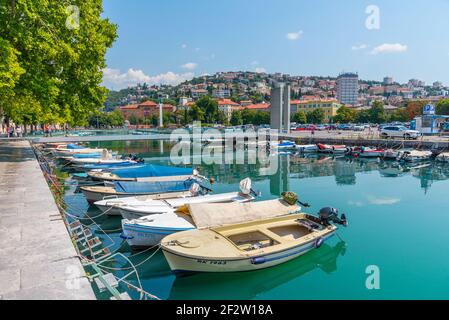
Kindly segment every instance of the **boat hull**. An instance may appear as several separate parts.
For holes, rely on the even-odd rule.
[[[193,229],[194,228],[184,228],[162,227],[155,227],[141,226],[127,223],[127,220],[122,220],[122,236],[127,242],[130,247],[135,248],[145,248],[157,245],[161,242],[162,239],[168,235],[178,232],[185,231]]]
[[[318,243],[314,240],[299,246],[282,251],[256,257],[237,259],[204,259],[175,253],[169,250],[164,246],[162,247],[164,255],[171,269],[174,273],[197,272],[211,272],[215,273],[228,272],[235,272],[250,271],[272,267],[296,258],[316,248]],[[335,231],[322,238],[323,242],[332,237]]]

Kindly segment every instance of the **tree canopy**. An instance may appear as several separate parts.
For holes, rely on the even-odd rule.
[[[107,90],[101,86],[105,65],[105,53],[117,36],[116,26],[100,16],[103,10],[101,0],[70,0],[51,1],[47,0],[0,0],[0,108],[5,116],[18,123],[30,124],[45,123],[68,123],[72,125],[85,124],[91,113],[101,108],[106,98]]]

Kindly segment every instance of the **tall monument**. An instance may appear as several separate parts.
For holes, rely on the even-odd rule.
[[[279,130],[279,132],[283,132],[290,133],[290,86],[283,83],[275,83],[272,89],[271,98],[271,102],[270,123],[271,129]]]

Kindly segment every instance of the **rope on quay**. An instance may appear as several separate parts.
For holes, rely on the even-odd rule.
[[[73,205],[68,205],[63,199],[65,183],[61,183],[59,178],[53,174],[54,168],[54,164],[50,163],[34,145],[33,150],[43,172],[44,176],[52,190],[57,207],[63,215],[63,219],[70,232],[77,254],[81,261],[92,266],[98,273],[93,277],[99,277],[101,282],[105,283],[108,289],[110,294],[118,299],[122,299],[120,292],[107,286],[107,281],[104,277],[103,271],[111,274],[119,282],[123,282],[129,289],[133,289],[139,292],[141,300],[145,298],[160,300],[157,296],[151,294],[143,289],[139,274],[136,267],[140,266],[150,260],[160,248],[136,266],[124,255],[118,252],[126,241],[123,239],[120,244],[112,253],[109,248],[116,243],[106,232],[120,231],[122,229],[110,230],[105,230],[94,221],[94,219],[107,214],[113,207],[107,209],[101,214],[94,217],[87,216],[83,218],[69,213],[66,209],[71,209],[80,210]],[[80,221],[81,219],[86,220],[90,220],[113,244],[103,247],[101,256],[97,258],[99,252],[93,252],[93,247],[90,245],[86,236],[85,230],[90,230],[91,225],[88,226]],[[83,231],[85,244],[93,259],[91,259],[83,254],[78,246],[74,232],[69,227],[69,222],[68,218],[71,218],[78,222]],[[128,268],[114,268],[101,265],[107,261],[111,261],[116,255],[121,256],[132,266]],[[104,270],[106,269],[133,270],[121,278],[112,273]],[[125,279],[133,273],[137,274],[136,275],[138,286],[136,286]],[[130,258],[142,254],[156,247],[154,246],[136,254],[132,254]]]

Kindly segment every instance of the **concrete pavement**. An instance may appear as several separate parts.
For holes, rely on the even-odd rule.
[[[0,299],[96,299],[95,295],[82,267],[65,225],[41,170],[28,141],[13,141],[1,140],[0,145]]]

